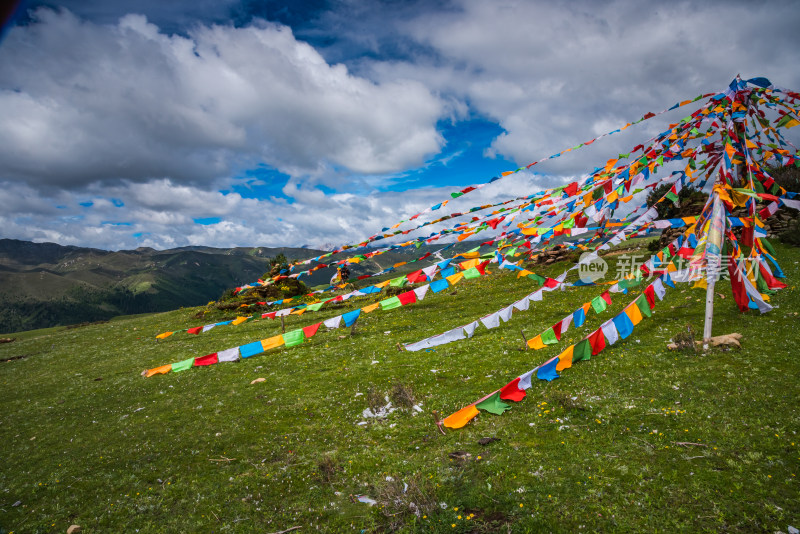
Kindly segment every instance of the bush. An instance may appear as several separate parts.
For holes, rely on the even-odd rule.
[[[793,246],[800,247],[800,220],[796,219],[789,223],[788,229],[784,232],[779,235],[779,240],[784,243]]]
[[[768,173],[772,176],[776,183],[785,189],[790,192],[800,192],[800,168],[793,165],[788,165],[780,168],[772,168],[768,169]]]
[[[646,201],[649,208],[655,205],[658,212],[658,217],[662,219],[669,218],[675,218],[683,216],[682,209],[694,204],[703,204],[707,200],[708,195],[690,184],[683,187],[678,194],[678,206],[667,200],[661,202],[656,205],[656,202],[668,192],[672,186],[671,184],[664,184],[651,191],[648,195]]]

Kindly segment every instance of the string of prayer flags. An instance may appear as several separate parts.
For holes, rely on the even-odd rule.
[[[532,370],[517,377],[500,389],[448,416],[441,422],[447,427],[453,429],[461,428],[479,415],[482,410],[499,416],[511,409],[511,405],[503,401],[521,402],[527,395],[526,390],[532,388],[532,378],[534,374],[539,380],[550,381],[560,377],[559,372],[572,367],[573,363],[588,360],[606,347],[606,332],[609,336],[608,344],[612,345],[619,339],[626,339],[632,333],[634,324],[627,313],[630,308],[640,309],[635,302],[644,297],[643,293],[612,319],[604,323],[602,327],[577,343],[568,347],[557,356],[550,359]],[[653,291],[655,295],[662,293]]]

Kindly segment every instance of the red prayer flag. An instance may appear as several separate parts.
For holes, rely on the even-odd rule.
[[[747,311],[749,306],[749,301],[744,284],[741,278],[741,272],[736,267],[736,263],[732,256],[729,259],[728,267],[732,290],[735,300],[741,312]]]
[[[203,326],[201,326],[197,327],[191,328],[187,330],[187,333],[192,334],[199,334],[202,330]]]
[[[654,288],[652,284],[647,286],[644,292],[646,298],[649,306],[652,311],[655,306],[655,292]]]
[[[418,270],[418,271],[411,273],[406,276],[408,281],[411,283],[417,283],[421,281],[425,281],[427,279],[426,275],[421,271],[423,270]]]
[[[214,364],[218,363],[218,353],[213,353],[202,357],[195,358],[194,366],[205,366]]]
[[[305,327],[302,329],[305,337],[309,338],[315,335],[317,332],[319,328],[322,323],[321,322],[316,324]]]
[[[592,349],[592,356],[596,355],[604,349],[606,345],[605,340],[602,329],[597,329],[594,333],[590,335],[588,339]]]
[[[553,325],[552,328],[555,334],[556,339],[560,341],[561,337],[561,335],[562,321],[559,321]]]
[[[761,275],[766,283],[769,289],[783,289],[788,286],[784,283],[779,281],[770,273],[768,271],[763,264],[764,263],[759,262],[759,268]]]
[[[409,304],[416,302],[417,300],[415,292],[412,290],[397,295],[397,296],[403,306]]]
[[[525,398],[526,392],[518,387],[518,384],[520,380],[520,377],[516,377],[513,381],[509,383],[500,390],[500,398],[504,400],[511,400],[515,402],[518,402]]]

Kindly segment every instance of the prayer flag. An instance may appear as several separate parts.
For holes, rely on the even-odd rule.
[[[520,377],[517,377],[512,381],[502,388],[499,393],[501,399],[506,400],[510,400],[515,402],[519,402],[526,396],[526,392],[519,387]]]
[[[538,368],[536,372],[537,378],[542,380],[551,381],[559,377],[558,373],[556,372],[559,361],[559,358],[554,358]]]
[[[250,357],[261,353],[265,350],[263,346],[261,341],[257,341],[239,347],[240,353],[243,359],[244,358]]]
[[[571,367],[573,362],[574,352],[575,345],[571,345],[561,353],[558,357],[558,362],[556,365],[556,371],[560,371]]]
[[[344,314],[343,313],[342,318],[346,327],[350,327],[355,323],[361,312],[360,308]]]
[[[442,422],[447,428],[458,429],[464,427],[467,423],[479,414],[479,411],[475,405],[470,405],[446,417]]]
[[[486,411],[496,415],[501,415],[505,411],[509,410],[511,406],[505,403],[500,400],[500,392],[498,391],[493,394],[488,398],[475,405],[479,410]]]
[[[176,372],[184,371],[191,368],[193,365],[195,358],[193,357],[183,361],[171,364],[171,371]]]
[[[297,330],[290,331],[283,334],[284,343],[287,348],[295,346],[303,343],[304,339],[304,334],[303,329],[295,329]]]
[[[196,358],[194,362],[194,366],[205,366],[214,364],[218,363],[218,353],[213,353],[208,355],[201,357]]]

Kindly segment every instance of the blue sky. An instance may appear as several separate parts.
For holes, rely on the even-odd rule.
[[[793,26],[800,12],[797,2],[647,2],[630,0],[522,2],[465,0],[401,2],[354,0],[294,2],[68,0],[24,3],[0,45],[0,186],[2,237],[117,249],[150,246],[161,249],[177,246],[325,246],[357,241],[448,197],[450,192],[555,153],[700,93],[722,90],[738,72],[744,77],[765,76],[780,86],[800,88],[800,36]],[[531,193],[537,189],[571,180],[658,132],[686,113],[682,110],[640,125],[517,177],[450,204],[453,210]]]

